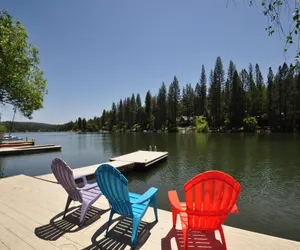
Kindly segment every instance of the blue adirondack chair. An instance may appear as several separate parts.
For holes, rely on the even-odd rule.
[[[100,189],[105,197],[107,198],[111,206],[111,212],[109,218],[106,234],[108,233],[109,227],[114,213],[120,214],[120,215],[132,218],[133,222],[132,234],[131,243],[132,248],[135,248],[137,244],[137,237],[138,227],[141,220],[147,210],[148,206],[152,204],[154,211],[156,222],[158,220],[156,198],[157,188],[152,187],[146,192],[142,195],[134,193],[128,192],[128,181],[120,172],[120,171],[110,165],[106,164],[101,164],[95,172],[96,179]]]

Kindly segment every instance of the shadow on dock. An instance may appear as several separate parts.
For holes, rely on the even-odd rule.
[[[208,250],[224,250],[223,246],[220,241],[215,238],[215,233],[213,232],[205,233],[197,231],[189,231],[188,236],[188,249],[191,250],[195,249]],[[184,248],[183,232],[180,230],[172,228],[165,237],[161,239],[161,249],[164,250],[170,250],[174,249],[174,245],[172,249],[172,247],[171,242],[174,237],[175,239],[178,250],[183,250]]]
[[[107,223],[101,226],[92,237],[92,244],[82,250],[106,249],[122,250],[127,248],[127,249],[131,247],[132,223],[132,219],[124,217],[119,217],[111,221],[114,223],[118,221],[114,226],[112,225],[106,237],[101,237],[99,236],[105,232],[107,227]],[[134,249],[140,249],[148,239],[150,235],[150,230],[154,227],[157,222],[148,223],[143,221],[141,221],[138,228],[138,235],[137,239],[138,243],[137,247]],[[101,238],[101,239],[97,241],[97,238]]]
[[[50,241],[54,241],[58,239],[67,233],[72,233],[77,232],[86,227],[90,225],[96,221],[105,213],[111,209],[102,210],[92,206],[88,210],[86,216],[85,223],[84,227],[80,228],[79,225],[79,221],[81,210],[81,206],[76,206],[78,207],[73,207],[68,210],[68,213],[64,220],[62,219],[63,215],[63,211],[54,217],[50,220],[49,224],[36,228],[35,231],[36,236],[44,240]]]

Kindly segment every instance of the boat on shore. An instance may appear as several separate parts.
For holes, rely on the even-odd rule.
[[[3,141],[16,141],[23,140],[23,137],[16,136],[10,135],[4,135],[2,138]]]

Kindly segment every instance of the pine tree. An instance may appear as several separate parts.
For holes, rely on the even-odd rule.
[[[276,92],[274,82],[274,75],[271,67],[269,67],[269,70],[267,78],[268,78],[267,84],[268,102],[268,124],[273,128],[275,127],[276,109],[276,102],[275,104],[276,98]]]
[[[157,100],[157,96],[155,95],[153,96],[152,97],[151,103],[152,105],[152,115],[150,123],[150,128],[152,129],[156,128],[154,129],[159,129],[156,119],[156,118],[158,115],[159,109],[158,111]]]
[[[256,105],[255,105],[257,110],[256,111],[256,115],[262,117],[266,110],[265,109],[265,103],[266,105],[265,96],[265,88],[264,84],[263,77],[258,64],[256,64],[255,67],[255,71],[256,89]]]
[[[123,102],[121,98],[119,103],[118,110],[118,119],[119,127],[122,128],[123,128],[124,118],[124,111]]]
[[[82,121],[82,129],[83,131],[87,131],[87,122],[85,118],[83,118]]]
[[[167,117],[167,90],[164,82],[163,82],[158,92],[157,103],[157,105],[159,109],[157,116],[155,117],[156,121],[157,128],[160,129],[164,126],[166,125]]]
[[[235,70],[236,72],[236,67],[234,63],[230,60],[228,69],[227,78],[225,85],[224,92],[223,108],[223,112],[225,119],[228,118],[229,118],[229,110],[230,102],[231,98],[230,93],[232,86],[233,78]]]
[[[78,119],[78,129],[81,130],[82,130],[82,120],[80,116]]]
[[[200,116],[201,112],[201,89],[200,84],[201,83],[197,82],[195,88],[194,106],[195,114],[196,116]]]
[[[137,110],[137,108],[135,96],[136,95],[132,94],[131,99],[131,117],[132,121],[131,122],[133,125],[136,124]]]
[[[249,87],[246,98],[246,106],[249,107],[248,114],[251,116],[257,116],[257,103],[256,98],[257,100],[257,95],[256,87],[253,76],[253,67],[251,63],[250,62],[249,69],[249,77],[248,82],[249,80]]]
[[[208,103],[209,117],[209,121],[211,125],[215,126],[215,110],[213,100],[213,98],[215,94],[214,74],[213,70],[211,70],[210,73],[209,82],[208,99]]]
[[[116,124],[117,126],[117,110],[116,105],[113,101],[111,112],[111,127],[115,126]]]
[[[146,129],[150,129],[150,125],[152,116],[152,97],[150,92],[149,90],[146,94],[145,101],[145,121],[144,128]]]
[[[233,75],[231,91],[230,104],[229,112],[230,120],[232,127],[238,127],[242,126],[243,122],[245,108],[244,110],[244,92],[243,88],[242,83],[236,70],[235,70]]]
[[[107,114],[105,108],[102,113],[101,119],[102,121],[101,120],[102,127],[106,128],[107,122]]]
[[[137,112],[137,123],[141,126],[145,125],[144,124],[143,115],[143,112],[144,114],[141,101],[140,94],[138,93],[136,98]]]
[[[194,116],[194,91],[190,83],[185,85],[187,86],[183,87],[182,96],[183,114],[184,115],[188,117]]]
[[[248,100],[249,94],[249,75],[246,69],[242,69],[242,70],[240,74],[240,78],[243,90],[244,96],[244,102],[245,116],[248,116],[249,114],[249,98]]]
[[[206,75],[204,65],[202,65],[202,69],[200,81],[200,113],[199,115],[207,116],[207,90]]]
[[[180,89],[178,81],[176,76],[174,76],[174,78],[171,84],[170,85],[168,93],[168,120],[169,126],[170,128],[176,126],[177,126],[177,118],[179,115],[179,111],[180,93]]]
[[[125,97],[123,104],[124,102],[124,117],[125,125],[126,129],[130,129],[132,125],[130,122],[131,118],[130,120],[131,114],[131,102],[129,97],[127,97],[126,99]]]
[[[223,121],[222,109],[221,102],[221,96],[222,90],[224,83],[224,71],[222,61],[220,57],[217,57],[217,58],[214,70],[213,80],[211,96],[212,112],[214,119],[214,125],[217,126],[221,126]]]

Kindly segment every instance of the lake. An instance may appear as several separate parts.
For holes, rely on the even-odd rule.
[[[56,152],[18,156],[0,157],[0,163],[2,170],[2,175],[7,176],[22,174],[33,176],[51,172],[50,165],[53,158],[61,156],[72,168],[76,168],[108,161],[110,157],[128,153],[140,149],[148,150],[149,145],[157,146],[158,151],[169,151],[169,159],[144,172],[132,172],[125,174],[129,181],[129,187],[130,191],[142,193],[152,186],[159,188],[158,199],[158,207],[167,210],[171,210],[167,197],[167,190],[176,189],[183,201],[183,185],[191,178],[204,171],[213,169],[223,171],[233,176],[242,185],[242,191],[238,200],[239,214],[229,216],[224,224],[244,229],[290,239],[300,241],[300,135],[294,134],[251,135],[233,134],[220,135],[216,134],[150,134],[137,133],[93,134],[57,133],[16,133],[15,135],[31,138],[35,138],[36,144],[57,144],[62,145],[62,152]]]

